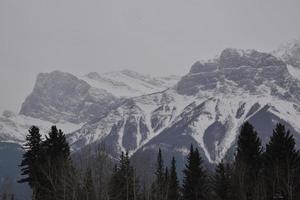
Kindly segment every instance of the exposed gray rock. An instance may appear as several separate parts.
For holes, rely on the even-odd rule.
[[[61,121],[67,121],[75,123],[82,123],[93,119],[102,117],[117,103],[117,99],[107,91],[93,88],[87,83],[68,73],[57,71],[49,73],[43,73],[38,75],[33,91],[26,99],[21,108],[20,114],[53,122],[54,123]]]
[[[212,90],[220,92],[228,92],[228,89],[233,90],[241,88],[249,92],[254,93],[265,92],[262,88],[268,88],[273,93],[272,95],[282,96],[284,98],[292,97],[300,98],[299,87],[299,81],[294,80],[292,76],[289,73],[286,63],[272,55],[267,53],[263,53],[253,50],[224,49],[219,58],[206,63],[196,62],[192,67],[189,73],[179,81],[176,87],[178,94],[194,95],[203,90]],[[285,94],[280,93],[278,88],[281,88],[285,90]]]

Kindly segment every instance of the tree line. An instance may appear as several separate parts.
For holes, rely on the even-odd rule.
[[[32,200],[141,200],[296,200],[300,199],[300,153],[296,148],[295,137],[281,124],[277,124],[269,141],[264,148],[255,128],[247,121],[241,128],[237,141],[235,155],[232,161],[223,161],[217,164],[213,171],[205,168],[203,160],[197,148],[191,147],[186,159],[182,180],[179,180],[175,157],[171,158],[171,163],[165,165],[161,150],[159,148],[153,176],[153,180],[149,182],[141,180],[130,160],[128,153],[123,152],[118,160],[111,158],[105,151],[105,147],[100,147],[95,152],[88,149],[75,157],[71,157],[70,148],[62,131],[53,126],[43,141],[38,128],[34,126],[30,128],[29,133],[26,138],[26,148],[21,165],[22,174],[24,178],[18,182],[23,183],[28,183],[32,190]]]

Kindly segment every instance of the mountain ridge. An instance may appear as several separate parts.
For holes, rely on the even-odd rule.
[[[86,125],[83,130],[73,133],[83,137],[79,145],[75,142],[70,145],[76,148],[88,140],[82,133],[86,132],[90,138],[95,139],[97,131],[97,123],[109,126],[105,136],[86,143],[93,143],[101,141],[108,144],[116,156],[122,151],[128,151],[134,154],[148,148],[152,140],[158,140],[155,149],[162,145],[170,146],[169,141],[161,141],[157,139],[170,132],[181,132],[177,136],[181,138],[188,134],[190,143],[197,143],[207,160],[212,163],[219,162],[226,157],[226,153],[233,145],[241,125],[248,120],[256,121],[255,113],[262,113],[278,121],[282,118],[287,118],[286,124],[290,124],[299,133],[299,128],[295,120],[299,115],[299,93],[295,93],[299,91],[299,81],[293,79],[284,62],[268,53],[263,53],[253,50],[244,51],[232,49],[225,49],[221,54],[219,60],[211,61],[207,64],[202,64],[198,62],[191,67],[190,73],[182,78],[175,87],[162,92],[133,98],[133,108],[128,108],[122,105],[111,113],[118,113],[115,117],[107,117],[115,120],[108,122],[105,118],[90,126]],[[143,128],[142,138],[147,142],[139,144],[139,140],[134,135],[139,135],[141,126]],[[178,142],[176,147],[175,143],[172,149],[189,149]],[[241,72],[251,72],[241,77]],[[126,137],[132,138],[129,145]],[[177,126],[182,126],[180,130],[173,127]],[[130,131],[126,131],[126,127],[131,127]],[[259,76],[254,81],[253,75]],[[133,135],[124,136],[134,131]],[[190,91],[193,85],[197,88]],[[186,82],[191,85],[185,86]],[[294,93],[297,98],[290,94]],[[99,130],[104,130],[101,126]],[[178,108],[183,101],[184,103]],[[207,73],[211,73],[210,77]]]
[[[93,146],[103,143],[107,145],[112,156],[116,157],[123,151],[128,151],[133,158],[141,158],[142,154],[151,155],[159,147],[163,148],[170,154],[175,153],[182,160],[191,143],[198,147],[207,162],[214,164],[228,157],[234,145],[241,125],[246,121],[251,121],[261,134],[264,144],[271,133],[262,126],[259,119],[263,119],[272,127],[278,120],[294,131],[297,140],[299,138],[300,128],[296,120],[300,115],[300,80],[293,75],[289,64],[279,56],[254,50],[246,50],[227,48],[222,51],[219,56],[206,62],[198,61],[193,64],[189,72],[176,82],[177,77],[152,77],[128,70],[101,74],[93,72],[81,77],[76,77],[71,74],[57,71],[39,75],[33,91],[24,102],[19,116],[6,112],[0,119],[0,126],[1,140],[22,142],[31,121],[40,119],[34,123],[40,123],[44,132],[48,130],[51,124],[56,124],[67,133],[67,137],[73,151],[75,152],[87,146]],[[17,134],[13,132],[22,132],[25,134]],[[117,93],[124,89],[123,94]]]

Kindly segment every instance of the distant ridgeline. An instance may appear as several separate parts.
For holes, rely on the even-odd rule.
[[[192,143],[185,159],[185,165],[183,171],[178,170],[176,158],[171,155],[164,154],[164,147],[158,148],[157,161],[147,166],[143,165],[143,160],[132,160],[126,151],[122,153],[119,159],[112,158],[104,145],[100,145],[97,149],[86,148],[71,156],[70,149],[63,132],[54,126],[43,141],[38,127],[31,127],[26,138],[25,151],[20,165],[23,176],[17,182],[29,184],[32,192],[32,199],[39,200],[58,200],[62,199],[73,200],[194,200],[202,199],[207,200],[213,199],[226,200],[263,200],[280,199],[291,200],[300,198],[300,152],[296,149],[294,136],[281,124],[277,124],[268,142],[264,148],[255,128],[248,121],[242,125],[237,141],[233,160],[223,160],[217,164],[213,170],[209,170],[205,165],[201,153]],[[14,191],[2,183],[2,199],[14,199]],[[163,162],[168,159],[171,162]],[[22,195],[18,194],[19,200]],[[146,154],[144,159],[148,159]]]
[[[185,199],[201,199],[205,189],[205,198],[246,200],[263,199],[298,199],[298,152],[294,149],[300,147],[300,41],[295,41],[271,53],[260,52],[255,50],[225,49],[218,56],[211,60],[195,62],[184,76],[153,77],[128,70],[104,73],[91,72],[83,76],[76,76],[66,72],[56,71],[38,74],[33,90],[24,101],[19,112],[5,111],[0,117],[0,181],[2,198],[28,199],[28,187],[32,188],[34,199],[123,199],[126,194],[126,199],[175,199],[179,197]],[[53,124],[61,128],[66,135],[54,128],[47,134]],[[247,121],[256,129],[257,135],[249,124],[242,125]],[[18,164],[22,166],[22,179],[19,171]],[[241,136],[243,132],[248,132],[247,136]],[[289,135],[286,130],[290,130],[293,136]],[[17,179],[24,184],[16,184]],[[26,135],[29,129],[32,136]],[[30,126],[37,125],[39,129]]]

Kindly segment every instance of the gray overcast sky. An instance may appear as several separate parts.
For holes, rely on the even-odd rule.
[[[17,112],[22,102],[32,89],[37,73],[59,69],[76,74],[84,74],[91,71],[102,72],[127,68],[141,72],[156,75],[185,74],[193,62],[200,59],[205,59],[213,57],[226,47],[253,48],[264,51],[274,50],[280,43],[300,37],[300,0],[294,0],[104,0],[0,0],[0,111],[7,108]]]

